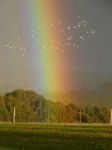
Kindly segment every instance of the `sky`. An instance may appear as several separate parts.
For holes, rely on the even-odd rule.
[[[57,53],[62,60],[62,64],[57,66],[49,63],[44,69],[48,69],[62,71],[97,71],[106,73],[107,72],[112,72],[112,66],[111,68],[112,60],[112,4],[111,0],[57,0],[48,0],[49,4],[51,2],[52,6],[51,10],[55,7],[56,18],[55,15],[52,21],[52,18],[49,23],[49,28],[55,27],[55,31],[53,31],[54,34],[58,34],[58,37],[63,37],[61,41],[53,41],[56,39],[49,39],[52,45],[48,44],[49,45],[43,44],[43,51],[48,52],[49,47],[52,47]],[[35,29],[35,25],[27,20],[32,20],[31,19],[30,12],[26,12],[27,6],[23,4],[28,0],[0,0],[0,60],[0,64],[1,76],[0,80],[1,84],[0,86],[3,87],[3,85],[12,84],[19,86],[17,87],[25,86],[30,79],[29,85],[33,84],[32,85],[31,89],[36,79],[31,79],[30,71],[34,72],[35,69],[43,69],[38,63],[37,59],[40,59],[35,54],[35,46],[33,46],[35,40],[33,40],[37,32]],[[40,39],[38,37],[37,41],[38,43]],[[28,37],[28,42],[27,40],[25,37]],[[30,18],[25,20],[26,17]],[[55,2],[53,6],[53,1]],[[53,45],[54,42],[57,43]]]

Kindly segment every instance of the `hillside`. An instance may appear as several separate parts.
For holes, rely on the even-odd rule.
[[[99,105],[98,100],[99,97],[90,97],[88,95],[84,97],[82,95],[78,95],[74,96],[74,93],[71,98],[72,101],[72,98],[77,100],[77,105],[74,104],[76,103],[70,103],[65,105],[65,104],[60,103],[58,98],[56,102],[49,100],[35,92],[30,90],[25,90],[20,89],[4,94],[6,95],[0,97],[0,121],[3,122],[10,122],[12,121],[13,111],[14,106],[16,109],[16,119],[15,117],[16,122],[44,122],[63,123],[74,123],[78,122],[93,123],[97,122],[102,123],[109,123],[110,119],[110,108],[105,105]],[[91,100],[88,98],[92,98],[91,99],[93,103],[95,99],[96,104],[90,107],[89,104],[88,100]],[[106,98],[102,96],[102,100]],[[69,98],[68,96],[65,100]],[[107,101],[107,96],[106,99]]]

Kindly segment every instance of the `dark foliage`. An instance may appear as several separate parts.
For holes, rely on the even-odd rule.
[[[13,111],[13,107],[17,108],[16,109],[16,121],[19,122],[47,122],[68,123],[72,123],[76,122],[77,123],[81,121],[85,123],[107,123],[109,122],[110,114],[110,110],[106,106],[101,108],[98,106],[90,107],[86,107],[82,109],[81,109],[73,104],[73,103],[66,105],[63,104],[59,102],[55,102],[48,100],[47,100],[42,96],[38,94],[33,91],[27,91],[20,89],[18,90],[16,90],[10,93],[5,94],[4,96],[0,97],[0,121],[12,121]]]

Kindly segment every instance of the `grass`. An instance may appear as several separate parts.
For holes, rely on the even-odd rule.
[[[112,126],[88,125],[69,125],[43,124],[19,124],[1,123],[0,126],[0,150],[20,150],[18,149],[25,150],[112,150]]]

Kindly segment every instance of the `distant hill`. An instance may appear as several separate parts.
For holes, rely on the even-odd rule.
[[[43,92],[48,87],[41,87],[40,84],[40,76],[39,78],[40,72],[43,70],[40,70],[35,67],[27,66],[22,64],[18,64],[10,63],[8,64],[4,62],[1,62],[0,65],[0,91],[3,93],[9,92],[16,89],[20,88],[25,89],[31,89],[36,91]],[[83,88],[89,90],[96,90],[98,89],[98,85],[97,84],[99,81],[112,80],[112,73],[103,73],[96,71],[79,71],[69,70],[67,71],[57,70],[57,72],[60,76],[64,77],[65,83],[68,85],[62,87],[66,89],[59,89],[61,90],[55,88],[55,84],[54,87],[54,89],[47,89],[50,90],[51,92],[54,91],[64,91],[68,92],[73,91],[77,91]],[[53,69],[49,69],[45,71],[50,73],[49,74],[53,74],[51,73],[55,71]]]
[[[12,121],[13,111],[15,106],[16,113],[16,117],[15,118],[16,122],[45,122],[64,123],[76,123],[80,122],[80,118],[82,122],[89,123],[93,123],[97,122],[102,123],[109,123],[110,115],[110,110],[111,109],[106,106],[98,105],[99,99],[100,98],[103,100],[105,99],[108,104],[108,100],[110,100],[110,97],[104,96],[101,97],[95,95],[91,95],[88,93],[86,93],[87,95],[81,92],[74,95],[74,93],[67,95],[67,93],[60,98],[64,100],[68,100],[69,99],[68,103],[72,102],[71,104],[65,105],[59,102],[60,99],[57,97],[57,102],[54,102],[46,99],[46,98],[39,94],[31,90],[28,90],[18,89],[4,95],[5,96],[0,96],[0,121],[3,122],[3,121],[8,122]],[[91,104],[96,103],[96,105],[91,105],[91,108],[89,105],[91,100]],[[71,101],[77,102],[77,105],[76,105]],[[80,117],[80,111],[81,112],[81,119]],[[62,95],[57,94],[59,95],[57,96],[62,96]]]
[[[100,92],[96,91],[80,91],[76,92],[68,92],[64,93],[58,92],[44,93],[44,97],[47,99],[53,100],[54,101],[58,101],[64,104],[68,104],[72,103],[77,106],[82,108],[89,107],[100,106],[98,107],[103,106],[105,106],[111,108],[112,108],[112,94],[110,95],[106,95],[99,91]]]

